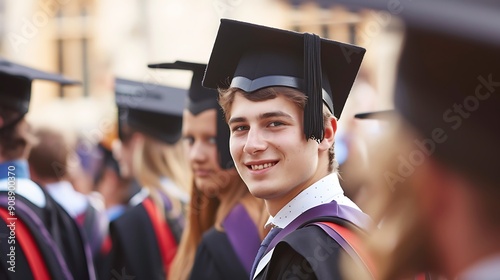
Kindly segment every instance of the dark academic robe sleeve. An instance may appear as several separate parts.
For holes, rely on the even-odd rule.
[[[166,279],[166,272],[163,266],[162,258],[157,240],[156,234],[154,231],[152,222],[143,204],[141,203],[129,209],[120,217],[111,223],[110,228],[110,234],[112,241],[112,248],[110,253],[111,263],[111,269],[107,277],[101,279],[119,278],[120,277],[127,279]]]
[[[97,259],[98,254],[103,242],[107,232],[108,221],[104,211],[101,210],[94,206],[93,202],[91,200],[94,198],[89,198],[89,203],[86,209],[83,213],[76,217],[77,222],[81,228],[82,234],[89,246],[93,259]]]
[[[81,280],[91,279],[89,273],[92,273],[92,278],[96,277],[89,245],[83,239],[81,230],[74,219],[54,200],[47,195],[47,204],[46,208],[50,212],[52,216],[49,220],[49,225],[50,231],[56,242],[60,247],[69,269],[73,275],[74,279],[83,279]],[[89,272],[89,265],[93,268]]]
[[[227,235],[223,232],[217,231],[214,227],[204,234],[201,242],[197,250],[194,263],[190,277],[191,280],[210,280],[214,279],[227,280],[248,280],[249,276],[242,264],[240,262],[229,241]]]
[[[280,242],[276,246],[270,261],[256,279],[310,279],[331,280],[342,279],[339,266],[339,262],[340,254],[343,250],[338,243],[331,238],[321,229],[315,226],[304,227],[291,233]]]
[[[16,207],[19,208],[20,204],[26,205],[39,220],[42,223],[50,237],[41,233],[41,229],[36,225],[30,222],[29,217],[22,212],[21,209],[16,210],[17,218],[24,223],[38,247],[38,250],[43,258],[48,271],[53,279],[64,279],[65,274],[61,272],[61,261],[65,265],[74,279],[91,279],[89,272],[93,273],[93,270],[89,271],[87,256],[85,253],[84,242],[82,238],[78,227],[73,219],[53,200],[46,193],[46,207],[42,209],[37,207],[21,196],[16,196]],[[16,242],[16,273],[11,273],[6,270],[7,279],[33,279],[33,274],[26,259],[26,250],[32,251],[34,249],[21,246]],[[4,260],[10,250],[6,243],[0,242],[2,266],[2,270],[8,269]],[[2,238],[10,233],[5,222],[1,219],[0,226],[0,234]],[[58,247],[56,248],[46,242],[48,237]],[[54,255],[56,249],[60,254],[59,259]]]

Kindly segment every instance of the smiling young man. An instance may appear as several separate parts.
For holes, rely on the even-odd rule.
[[[231,131],[230,140],[230,150],[238,172],[254,196],[264,199],[271,216],[267,224],[272,229],[262,244],[252,269],[251,279],[341,279],[339,261],[340,253],[345,249],[350,256],[349,260],[359,262],[359,270],[366,270],[363,261],[338,233],[354,234],[367,228],[369,219],[356,205],[345,196],[339,183],[333,149],[337,122],[361,63],[365,50],[358,47],[320,38],[316,35],[298,33],[229,20],[222,20],[205,76],[204,85],[213,88],[221,88],[220,103],[224,110]]]

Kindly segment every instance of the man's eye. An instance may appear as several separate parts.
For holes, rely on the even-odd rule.
[[[232,130],[233,132],[238,131],[243,131],[248,129],[248,126],[236,126],[232,128]]]
[[[275,127],[284,125],[284,123],[277,121],[273,121],[275,122],[272,122],[267,126],[271,127]]]
[[[216,138],[217,137],[211,137],[208,139],[208,143],[212,144],[216,144],[217,143]]]

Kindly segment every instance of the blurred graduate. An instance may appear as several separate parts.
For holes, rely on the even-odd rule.
[[[31,175],[33,180],[41,185],[77,222],[83,231],[85,239],[90,246],[93,257],[97,256],[107,231],[108,221],[104,211],[104,205],[102,197],[92,193],[87,195],[76,191],[71,182],[72,180],[70,172],[71,167],[69,163],[69,159],[72,155],[74,148],[62,131],[48,125],[42,126],[34,128],[34,135],[36,138],[36,142],[31,151],[28,160]]]
[[[498,145],[500,138],[500,94],[500,53],[500,3],[496,1],[404,1],[390,5],[385,1],[361,1],[340,1],[352,8],[373,8],[383,11],[396,12],[405,22],[405,38],[398,64],[394,96],[394,106],[400,120],[392,122],[393,131],[387,133],[384,147],[380,147],[381,154],[375,161],[373,174],[380,174],[380,185],[393,190],[380,199],[373,197],[373,202],[379,203],[379,216],[383,221],[381,229],[371,240],[373,254],[380,272],[380,279],[402,279],[423,270],[431,271],[448,279],[498,279],[500,274],[500,208],[499,204],[500,194],[498,171],[500,152]],[[388,238],[386,242],[381,242],[383,237]]]
[[[115,92],[119,115],[119,138],[121,143],[116,155],[121,176],[133,180],[128,190],[129,198],[125,206],[115,214],[110,226],[111,245],[108,249],[110,269],[103,269],[103,280],[118,275],[127,275],[142,279],[165,279],[175,255],[184,225],[183,205],[188,200],[185,190],[191,174],[184,164],[182,146],[177,142],[181,138],[182,118],[182,110],[187,91],[180,89],[122,79],[116,79]]]
[[[32,84],[33,80],[44,80],[53,81],[62,85],[69,85],[79,83],[60,75],[44,72],[11,62],[0,58],[0,218],[0,261],[0,279],[95,279],[95,273],[88,245],[83,239],[78,226],[71,216],[39,185],[30,179],[30,173],[27,160],[31,149],[36,142],[29,125],[24,119],[30,104]]]

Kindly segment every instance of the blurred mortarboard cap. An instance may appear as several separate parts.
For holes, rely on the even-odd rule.
[[[377,111],[358,113],[353,116],[357,119],[363,119],[382,120],[389,120],[395,117],[397,113],[396,112],[395,110],[380,110],[382,111]]]
[[[402,18],[408,26],[456,36],[473,41],[481,41],[489,44],[492,43],[500,44],[500,28],[498,28],[499,17],[500,1],[494,0],[421,0],[417,1],[411,0],[336,0],[329,3],[334,4],[340,4],[352,8],[365,8],[388,12],[394,16]]]
[[[323,139],[322,103],[324,102],[335,116],[339,119],[366,50],[355,46],[334,41],[323,39],[313,34],[288,31],[226,19],[222,19],[205,75],[203,85],[210,88],[223,88],[232,87],[251,92],[268,87],[281,86],[294,88],[306,94],[308,99],[304,112],[304,130],[306,138]]]
[[[203,76],[205,72],[206,64],[195,63],[182,61],[177,61],[173,63],[167,63],[149,64],[148,67],[151,68],[155,68],[179,70],[190,70],[193,74],[190,87],[188,91],[188,101],[187,108],[192,114],[196,115],[208,109],[220,108],[217,102],[218,92],[215,90],[206,88],[202,86],[202,82]]]
[[[219,163],[221,168],[228,169],[234,167],[234,163],[230,154],[229,147],[229,129],[225,121],[223,112],[218,102],[218,94],[217,90],[206,88],[202,86],[202,81],[206,68],[206,64],[197,63],[182,61],[177,61],[173,63],[167,63],[149,64],[148,68],[156,68],[178,70],[187,70],[192,71],[193,74],[190,87],[188,91],[188,100],[186,108],[194,115],[197,115],[209,109],[215,109],[217,112],[217,132],[216,139],[219,156]]]
[[[164,86],[156,84],[143,83],[135,81],[118,78],[115,81],[115,93],[116,103],[118,107],[119,117],[118,123],[119,127],[119,137],[123,140],[123,124],[126,124],[133,129],[169,144],[173,144],[179,140],[181,136],[182,122],[182,111],[184,106],[186,95],[186,91],[182,89]]]
[[[52,81],[64,85],[69,85],[80,84],[80,82],[67,78],[59,74],[51,73],[35,69],[29,67],[14,63],[3,58],[0,58],[0,105],[10,108],[19,112],[23,115],[28,112],[31,95],[31,88],[33,80],[43,80]]]
[[[397,15],[406,22],[405,40],[398,67],[395,91],[395,110],[424,137],[430,154],[450,166],[475,178],[487,181],[494,184],[498,183],[497,167],[500,163],[500,149],[496,148],[500,140],[500,51],[500,1],[486,0],[464,0],[456,1],[434,0],[421,0],[417,1],[400,1],[401,6]],[[351,6],[388,10],[388,1],[369,0],[339,0],[335,2]]]

